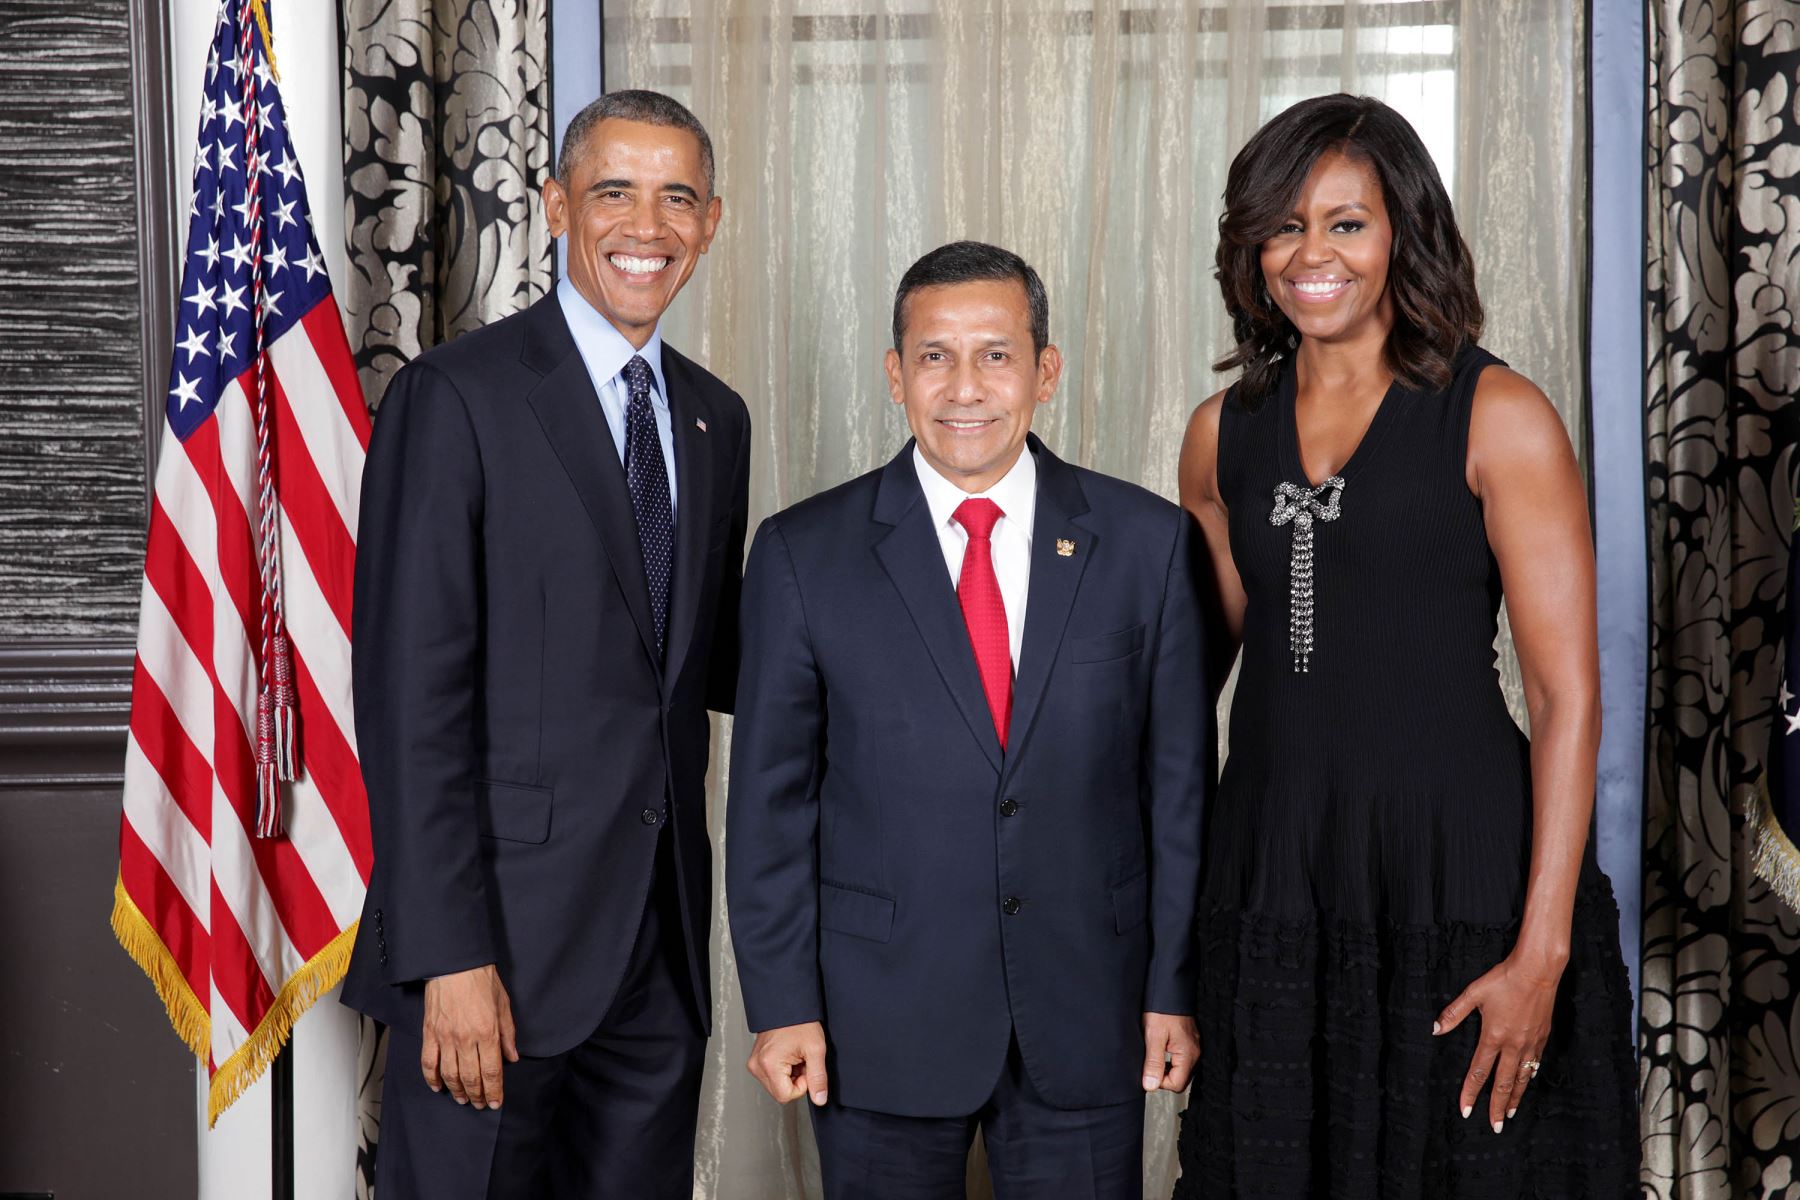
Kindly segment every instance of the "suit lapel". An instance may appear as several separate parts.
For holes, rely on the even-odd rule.
[[[907,608],[951,696],[997,773],[1002,770],[1002,755],[962,614],[912,461],[912,442],[885,468],[879,485],[873,517],[878,526],[875,553]]]
[[[631,502],[620,457],[591,380],[553,293],[532,308],[533,324],[526,339],[525,362],[543,375],[526,398],[583,504],[616,575],[648,656],[658,666],[648,589]]]
[[[664,376],[668,386],[678,490],[674,575],[667,636],[665,689],[672,691],[681,673],[696,627],[712,513],[712,436],[696,423],[707,415],[685,361],[664,344]]]
[[[1052,674],[1079,584],[1097,543],[1096,535],[1078,522],[1089,508],[1073,469],[1049,452],[1035,436],[1029,437],[1029,452],[1035,452],[1038,477],[1025,623],[1015,686],[1007,753],[1008,769],[1019,760]],[[1059,553],[1059,544],[1073,548],[1069,554]]]

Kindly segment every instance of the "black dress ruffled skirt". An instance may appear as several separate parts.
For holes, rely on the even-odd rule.
[[[1494,645],[1501,584],[1478,502],[1464,480],[1469,415],[1477,376],[1498,359],[1472,347],[1458,357],[1451,386],[1437,394],[1391,389],[1341,476],[1336,516],[1326,519],[1330,488],[1313,497],[1298,456],[1291,363],[1279,391],[1251,412],[1231,394],[1221,414],[1218,480],[1230,514],[1230,547],[1248,597],[1241,668],[1221,785],[1207,817],[1200,937],[1202,1058],[1181,1131],[1178,1200],[1619,1200],[1637,1195],[1638,1150],[1629,991],[1611,886],[1586,845],[1570,948],[1540,1073],[1499,1135],[1487,1123],[1487,1092],[1466,1121],[1458,1110],[1460,1086],[1479,1036],[1478,1015],[1442,1038],[1431,1027],[1444,1005],[1509,953],[1524,908],[1532,823],[1528,742],[1509,716],[1498,683]],[[1299,485],[1311,531],[1270,521],[1278,484]],[[1311,556],[1296,564],[1294,540],[1311,536]]]

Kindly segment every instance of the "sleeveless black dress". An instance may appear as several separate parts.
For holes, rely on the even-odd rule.
[[[1634,1066],[1629,1037],[1630,1000],[1611,888],[1587,844],[1574,915],[1572,945],[1539,1075],[1499,1136],[1489,1127],[1486,1090],[1470,1119],[1460,1117],[1457,1095],[1478,1037],[1479,1016],[1439,1039],[1430,1030],[1441,1008],[1509,953],[1524,908],[1532,831],[1528,742],[1509,716],[1498,683],[1493,646],[1502,583],[1464,467],[1475,379],[1498,358],[1472,347],[1459,355],[1449,389],[1433,395],[1392,388],[1340,476],[1345,481],[1334,520],[1326,516],[1329,489],[1311,505],[1311,618],[1294,608],[1296,520],[1271,523],[1278,484],[1309,486],[1299,461],[1291,362],[1277,394],[1252,411],[1228,394],[1221,415],[1217,479],[1229,512],[1230,548],[1248,597],[1240,678],[1231,712],[1228,757],[1207,821],[1200,930],[1202,1059],[1180,1134],[1181,1177],[1175,1196],[1200,1200],[1475,1200],[1614,1200],[1638,1194]]]

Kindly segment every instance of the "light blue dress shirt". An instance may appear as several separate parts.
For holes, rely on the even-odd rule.
[[[566,276],[557,284],[557,296],[569,328],[592,381],[622,464],[626,461],[627,439],[625,422],[629,393],[622,371],[633,355],[641,355],[650,367],[653,378],[651,405],[667,470],[672,514],[679,506],[671,410],[662,366],[660,322],[643,349],[637,349],[575,289]]]

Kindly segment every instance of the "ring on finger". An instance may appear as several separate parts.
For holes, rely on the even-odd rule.
[[[1527,1059],[1520,1062],[1520,1070],[1521,1076],[1528,1076],[1534,1079],[1541,1069],[1542,1063],[1537,1059]]]

